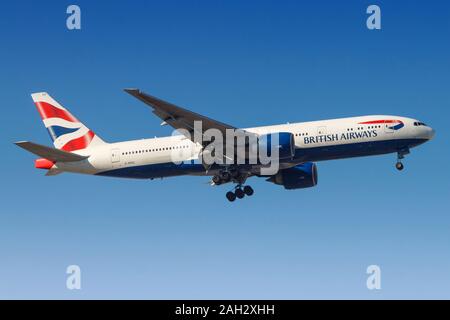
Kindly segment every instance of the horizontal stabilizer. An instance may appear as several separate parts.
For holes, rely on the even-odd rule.
[[[49,147],[31,142],[25,141],[22,141],[14,143],[18,146],[34,154],[46,159],[57,162],[69,162],[80,161],[88,158],[88,156],[84,156],[69,152]]]
[[[61,171],[57,169],[52,168],[48,170],[46,174],[46,176],[54,176],[59,174],[63,172],[64,171]]]

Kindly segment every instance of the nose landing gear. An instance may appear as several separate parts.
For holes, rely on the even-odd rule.
[[[247,185],[242,188],[242,186],[240,185],[236,186],[236,187],[234,192],[230,191],[226,193],[226,198],[231,202],[235,201],[237,197],[239,199],[245,198],[244,197],[245,195],[250,196],[254,194],[254,190],[249,186]]]
[[[404,169],[404,164],[403,166],[402,162],[398,161],[395,166],[397,170],[398,170],[400,171]]]
[[[410,152],[408,148],[407,149],[403,149],[398,151],[397,154],[397,163],[395,165],[396,169],[400,171],[404,169],[404,166],[401,160],[404,159],[405,155],[409,154]]]

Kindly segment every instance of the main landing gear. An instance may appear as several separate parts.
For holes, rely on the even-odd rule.
[[[242,199],[245,195],[250,196],[254,194],[254,190],[249,186],[247,185],[242,188],[242,185],[238,185],[237,187],[236,185],[234,192],[232,191],[227,192],[226,194],[226,198],[231,202],[235,201],[237,199],[235,198]]]
[[[254,190],[249,186],[244,184],[249,175],[247,172],[241,172],[238,170],[232,168],[227,170],[222,171],[212,177],[212,181],[211,181],[213,185],[219,185],[230,182],[237,184],[233,191],[226,192],[226,198],[231,202],[235,201],[237,197],[237,199],[243,199],[246,195],[250,196],[254,194]]]
[[[410,153],[409,149],[403,149],[397,152],[397,161],[395,165],[396,169],[400,171],[404,169],[404,166],[401,160],[404,159],[405,155],[409,154]]]

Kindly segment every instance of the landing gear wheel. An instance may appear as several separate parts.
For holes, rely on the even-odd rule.
[[[249,186],[246,186],[243,188],[243,192],[248,196],[250,196],[254,194],[254,190]]]
[[[226,198],[231,202],[235,201],[236,197],[235,193],[234,193],[230,191],[226,193]]]
[[[237,188],[235,191],[235,196],[240,199],[242,199],[245,195],[244,191],[240,188]]]
[[[402,163],[401,162],[397,162],[395,166],[397,170],[401,171],[402,169],[403,171],[404,167]]]

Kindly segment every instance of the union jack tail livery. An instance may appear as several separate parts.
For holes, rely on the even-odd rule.
[[[45,125],[54,144],[55,148],[70,152],[106,143],[102,140],[96,134],[77,119],[71,113],[55,100],[46,92],[41,92],[32,94],[32,98]]]
[[[189,133],[156,138],[105,143],[66,109],[44,92],[32,94],[33,99],[56,148],[29,141],[17,141],[16,145],[39,157],[35,162],[35,168],[47,170],[46,176],[51,176],[66,172],[122,178],[151,179],[188,175],[195,176],[211,176],[210,185],[235,184],[226,194],[227,200],[231,201],[255,194],[253,188],[245,183],[252,177],[264,177],[266,181],[290,190],[314,187],[318,181],[317,161],[322,161],[393,153],[397,155],[396,170],[404,170],[403,159],[414,148],[432,139],[436,133],[431,127],[416,119],[392,115],[372,115],[254,127],[241,129],[207,117],[145,93],[137,89],[124,89],[127,93],[148,105],[156,116],[162,120],[162,125],[169,125],[180,132]],[[241,136],[246,139],[245,148],[238,146]],[[210,128],[223,135],[212,134],[212,141]],[[276,140],[275,146],[270,142],[273,136]],[[215,156],[204,157],[209,152]],[[202,125],[196,129],[199,120]],[[259,150],[255,156],[252,150]],[[218,144],[215,139],[223,139]]]

